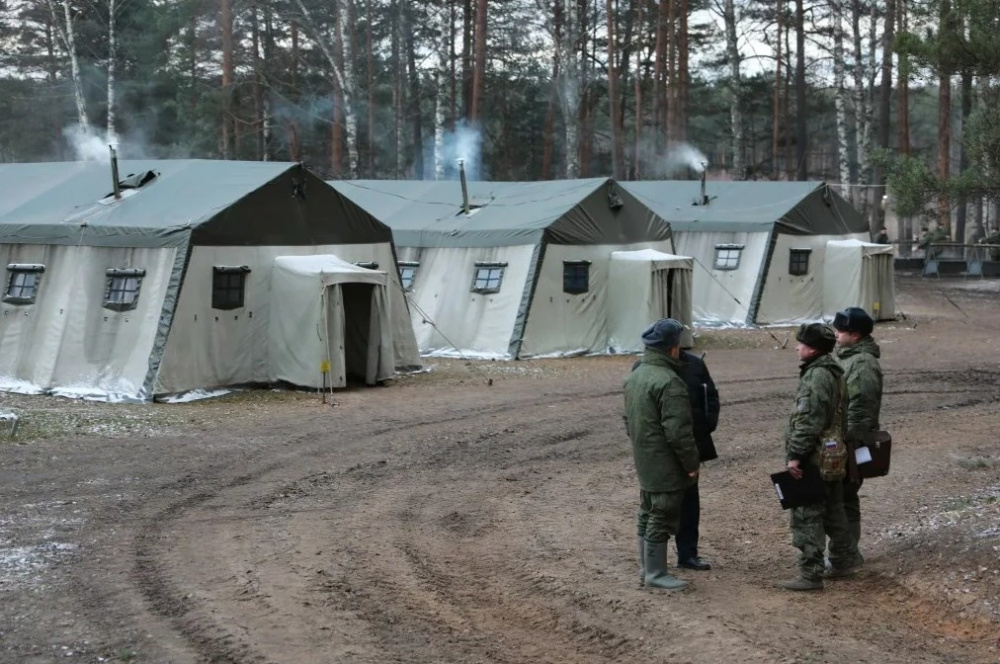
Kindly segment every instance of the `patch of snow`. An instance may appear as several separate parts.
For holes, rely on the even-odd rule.
[[[0,375],[0,391],[31,395],[37,395],[45,393],[45,389],[38,385],[6,375]]]
[[[185,403],[222,396],[235,391],[231,389],[217,389],[213,390],[195,389],[187,392],[175,394],[157,398],[158,402],[174,404],[179,403]]]

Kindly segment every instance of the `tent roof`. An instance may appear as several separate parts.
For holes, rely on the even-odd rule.
[[[669,238],[669,227],[664,221],[633,198],[617,189],[617,184],[609,178],[528,182],[468,181],[467,186],[471,212],[467,217],[463,211],[462,187],[459,181],[393,181],[387,180],[329,181],[330,185],[392,228],[396,245],[430,247],[453,246],[502,246],[538,243],[543,237],[554,244],[609,244]],[[621,197],[623,205],[614,211],[609,205],[609,195],[613,190]]]
[[[805,181],[706,181],[707,206],[696,204],[701,194],[701,183],[697,181],[636,181],[620,183],[622,187],[667,220],[674,231],[737,232],[766,232],[775,227],[782,233],[812,235],[841,235],[868,232],[867,223],[852,205],[824,182]]]
[[[373,233],[386,241],[392,237],[386,228],[352,205],[330,205],[334,198],[315,176],[293,163],[204,160],[120,160],[118,167],[120,181],[151,172],[157,176],[138,188],[123,188],[121,200],[114,201],[110,164],[93,162],[72,162],[0,164],[0,242],[118,246],[177,246],[194,234],[196,242],[208,244],[299,244],[330,240],[329,235],[338,235],[341,242],[375,241]],[[292,195],[297,183],[306,191],[304,197]],[[253,206],[233,207],[253,196]],[[336,232],[321,230],[322,223],[338,227]],[[322,221],[316,212],[322,207],[327,210]]]

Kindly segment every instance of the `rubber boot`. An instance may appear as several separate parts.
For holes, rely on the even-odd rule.
[[[640,586],[645,583],[645,541],[642,536],[638,536],[637,540],[639,559],[639,569],[638,573]]]
[[[855,544],[856,554],[853,567],[859,567],[864,564],[864,557],[861,553],[859,545],[861,533],[861,524],[859,520],[858,522],[849,522],[849,527],[851,536],[854,543]]]
[[[645,541],[644,546],[645,575],[644,582],[646,587],[670,590],[681,590],[687,587],[687,583],[670,575],[667,571],[666,559],[667,551],[667,542],[653,542]]]

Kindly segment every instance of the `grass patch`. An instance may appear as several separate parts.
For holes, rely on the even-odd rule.
[[[995,468],[998,462],[994,459],[989,457],[974,456],[976,457],[970,457],[957,459],[956,462],[959,466],[967,470],[986,470]]]

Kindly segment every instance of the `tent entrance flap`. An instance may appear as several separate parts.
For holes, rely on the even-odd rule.
[[[691,280],[693,261],[690,257],[677,256],[647,249],[645,250],[612,252],[609,273],[608,298],[608,317],[609,345],[615,352],[636,352],[642,349],[640,337],[646,326],[660,318],[671,317],[683,323],[687,328],[682,336],[682,345],[689,347],[694,344],[691,329],[692,319]]]
[[[330,355],[341,354],[347,382],[362,382],[369,385],[377,383],[379,343],[378,317],[373,315],[375,308],[375,287],[371,284],[345,283],[335,286],[328,287],[327,301],[339,302],[340,307],[328,307],[327,324],[327,339],[332,340],[340,340],[340,342],[330,344]]]

